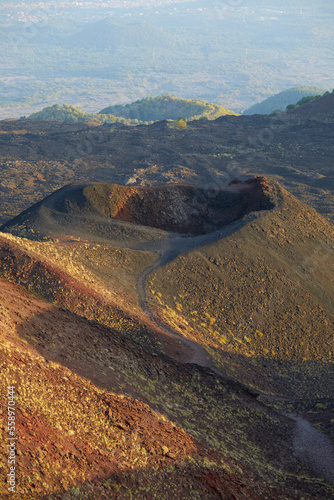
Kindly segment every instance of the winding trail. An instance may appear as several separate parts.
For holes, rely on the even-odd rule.
[[[159,329],[181,341],[183,345],[187,347],[188,353],[188,358],[187,363],[195,363],[202,366],[210,366],[210,357],[206,350],[194,341],[183,336],[164,323],[160,318],[155,315],[150,307],[149,302],[147,301],[145,289],[145,284],[148,277],[152,272],[163,265],[170,260],[173,260],[165,253],[160,253],[158,260],[146,269],[139,277],[137,283],[137,291],[139,299],[139,304],[141,309]]]
[[[296,423],[294,440],[293,441],[294,450],[297,458],[301,461],[316,473],[322,476],[328,481],[334,484],[334,447],[331,441],[322,433],[316,429],[307,421],[297,416],[292,417],[288,415],[289,417],[294,419]]]
[[[213,242],[238,230],[254,216],[247,216],[242,220],[232,223],[227,227],[209,234],[195,237],[176,236],[172,233],[168,239],[157,240],[139,244],[134,247],[139,250],[149,250],[158,252],[158,259],[143,271],[137,280],[137,292],[141,309],[159,329],[179,340],[188,350],[188,358],[186,363],[192,363],[208,368],[224,379],[236,382],[215,368],[212,358],[204,348],[194,341],[183,336],[164,323],[160,318],[156,316],[151,308],[146,294],[145,285],[150,274],[167,263],[173,260],[183,253]],[[296,458],[314,473],[323,477],[329,482],[334,484],[334,445],[323,433],[317,430],[307,421],[300,417],[275,410],[281,415],[295,422],[293,441],[293,448]],[[247,388],[250,393],[254,393],[253,389]]]

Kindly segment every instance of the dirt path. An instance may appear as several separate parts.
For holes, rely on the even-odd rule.
[[[334,484],[334,447],[332,443],[324,434],[317,430],[307,421],[297,416],[293,417],[296,423],[295,434],[293,442],[294,451],[298,459],[316,473],[322,476],[328,481]]]
[[[137,290],[140,308],[151,320],[157,327],[178,340],[187,348],[187,358],[186,363],[195,363],[204,366],[208,366],[211,364],[209,359],[210,357],[206,350],[195,342],[183,336],[168,326],[158,317],[154,314],[146,297],[145,284],[148,277],[152,272],[173,258],[172,251],[167,251],[165,252],[160,252],[158,259],[140,275],[137,281]]]

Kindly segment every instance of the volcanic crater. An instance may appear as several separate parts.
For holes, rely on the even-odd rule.
[[[197,236],[212,232],[254,211],[269,210],[275,206],[275,184],[264,177],[257,177],[243,182],[235,180],[227,186],[216,188],[211,188],[181,184],[174,184],[150,187],[138,186],[123,186],[109,183],[73,184],[62,188],[24,212],[0,229],[12,232],[13,227],[24,224],[38,232],[39,221],[43,218],[45,223],[45,213],[61,215],[67,219],[73,216],[73,224],[77,216],[88,217],[92,216],[154,228],[166,231]]]

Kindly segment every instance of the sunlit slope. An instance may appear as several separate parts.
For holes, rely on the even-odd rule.
[[[244,358],[290,363],[303,362],[306,368],[310,362],[316,363],[319,369],[333,367],[334,346],[333,341],[334,324],[333,320],[334,266],[334,228],[316,212],[279,187],[281,200],[274,209],[265,213],[233,234],[216,242],[181,255],[152,274],[146,287],[151,301],[165,320],[174,325],[178,325],[181,333],[192,337],[212,351],[218,365],[225,366],[224,355],[229,352]]]
[[[111,293],[105,293],[100,290],[105,284],[105,280],[95,275],[88,263],[87,269],[80,263],[80,259],[88,260],[84,245],[83,252],[72,260],[71,253],[68,254],[46,245],[45,252],[36,246],[36,252],[23,240],[6,236],[0,239],[0,275],[11,282],[18,283],[28,290],[49,301],[78,315],[116,330],[124,335],[137,340],[154,351],[161,351],[157,330],[146,319],[135,313],[131,305],[132,300],[128,298],[127,303],[128,307],[124,307],[125,293],[120,287],[111,288]],[[113,268],[112,262],[109,263],[109,269]],[[100,272],[104,269],[102,265]]]
[[[38,241],[2,233],[6,239],[16,244],[21,248],[50,263],[66,273],[78,282],[96,292],[105,298],[128,310],[130,306],[138,313],[138,303],[136,291],[136,281],[139,275],[143,270],[154,262],[156,256],[154,252],[127,249],[118,247],[105,243],[97,243],[84,239],[68,236],[55,238],[47,241]]]
[[[112,115],[129,119],[135,119],[141,121],[154,121],[170,119],[176,120],[181,116],[189,120],[197,120],[202,118],[211,119],[215,119],[221,116],[228,115],[236,115],[236,113],[221,106],[204,101],[192,99],[180,99],[175,96],[167,94],[143,99],[137,101],[126,105],[116,105],[105,108],[98,113],[100,115]]]

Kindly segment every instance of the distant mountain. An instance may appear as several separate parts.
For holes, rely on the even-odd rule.
[[[189,99],[180,99],[174,96],[168,94],[162,96],[152,97],[139,100],[130,104],[110,106],[100,111],[99,114],[105,115],[106,114],[125,118],[126,119],[136,119],[140,121],[158,121],[168,119],[176,120],[181,116],[189,120],[199,119],[205,117],[209,119],[215,119],[221,116],[228,115],[237,115],[234,112],[219,105],[209,103],[204,101]]]
[[[121,123],[129,125],[132,124],[132,120],[125,120],[124,118],[107,115],[97,115],[93,113],[86,113],[76,107],[64,104],[62,106],[55,104],[31,115],[27,118],[34,120],[52,121],[69,122],[89,122],[93,124],[110,123]]]
[[[289,104],[295,104],[303,97],[316,95],[323,94],[325,90],[315,86],[301,86],[285,90],[268,98],[262,102],[256,104],[251,107],[243,112],[244,115],[263,114],[269,114],[275,110],[279,110],[284,111]]]

